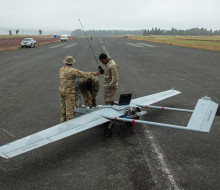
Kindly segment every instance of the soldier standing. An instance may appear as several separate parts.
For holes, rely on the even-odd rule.
[[[59,90],[60,94],[61,102],[61,112],[60,121],[61,123],[69,120],[74,118],[75,96],[75,92],[76,94],[75,87],[75,83],[76,77],[84,78],[88,78],[99,74],[99,72],[83,72],[79,70],[72,68],[72,65],[75,61],[72,56],[67,56],[63,61],[63,64],[64,62],[65,66],[61,67],[59,72],[60,84]]]
[[[114,103],[114,98],[116,91],[118,87],[119,76],[118,71],[118,67],[114,60],[113,60],[110,58],[104,53],[101,53],[99,57],[100,62],[105,65],[104,72],[104,78],[103,82],[104,88],[104,94],[105,104],[108,105],[113,105]]]
[[[89,78],[85,79],[87,78],[80,78],[79,83],[79,87],[82,94],[84,98],[84,104],[87,106],[92,106],[96,107],[97,105],[97,96],[100,85],[99,84],[99,80],[97,76]]]

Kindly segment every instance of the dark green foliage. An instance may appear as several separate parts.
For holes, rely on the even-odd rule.
[[[149,35],[178,35],[182,36],[186,35],[193,36],[205,36],[220,35],[220,30],[214,30],[216,31],[210,30],[209,30],[202,28],[201,29],[197,28],[193,28],[185,30],[178,30],[174,28],[173,28],[170,30],[162,30],[157,28],[153,28],[150,30],[144,30],[143,33],[144,36]]]
[[[150,35],[178,35],[185,36],[183,35],[196,36],[205,36],[220,35],[220,30],[215,30],[215,31],[202,28],[193,28],[185,30],[178,30],[174,28],[173,28],[170,30],[163,30],[159,28],[155,27],[157,28],[153,28],[150,30],[143,29],[141,30],[93,30],[87,30],[86,33],[89,36],[123,36],[128,34],[131,35],[145,35],[143,36]],[[80,29],[78,29],[73,31],[72,31],[71,35],[74,36],[84,36],[84,32]]]
[[[142,35],[144,30],[87,30],[86,32],[87,36],[123,36],[128,34],[133,35]],[[78,29],[74,31],[70,34],[73,36],[84,36],[84,32],[80,29]]]

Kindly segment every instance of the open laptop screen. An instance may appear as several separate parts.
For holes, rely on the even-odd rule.
[[[119,105],[129,105],[131,100],[132,94],[121,94],[119,100]]]

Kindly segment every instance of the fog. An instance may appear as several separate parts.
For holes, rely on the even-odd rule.
[[[86,30],[93,29],[108,29],[133,30],[157,28],[164,29],[170,29],[173,27],[177,29],[204,28],[216,30],[220,30],[220,13],[219,9],[220,5],[220,0],[137,0],[131,2],[127,0],[113,0],[109,1],[101,0],[65,0],[61,1],[57,0],[49,1],[41,0],[35,1],[37,0],[0,0],[1,4],[0,21],[0,27],[24,29],[60,30],[70,30],[70,31],[81,28],[78,19],[80,19],[83,25]]]

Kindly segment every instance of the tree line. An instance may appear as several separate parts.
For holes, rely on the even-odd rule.
[[[87,30],[86,33],[88,36],[117,36],[130,34],[131,35],[143,35],[143,31],[145,30]],[[72,37],[73,36],[83,36],[85,35],[83,31],[80,29],[78,29],[71,32]]]
[[[121,36],[128,35],[144,35],[142,36],[151,35],[180,35],[203,36],[207,36],[220,35],[220,30],[214,30],[210,29],[210,30],[203,28],[193,28],[185,30],[178,30],[174,28],[173,28],[170,30],[163,30],[159,28],[155,27],[157,28],[147,29],[149,30],[144,29],[140,30],[87,30],[86,33],[89,36],[109,36],[107,35],[114,36],[118,36],[123,35]],[[72,31],[71,35],[74,36],[83,36],[85,35],[83,31],[81,29],[77,29],[77,30]]]
[[[162,29],[155,27],[157,28],[153,28],[150,30],[144,30],[143,33],[144,36],[149,35],[178,35],[182,36],[186,35],[197,36],[207,36],[220,35],[220,30],[215,30],[213,31],[212,29],[208,30],[204,28],[193,28],[185,30],[178,30],[174,28],[173,28],[170,30],[160,30]]]

